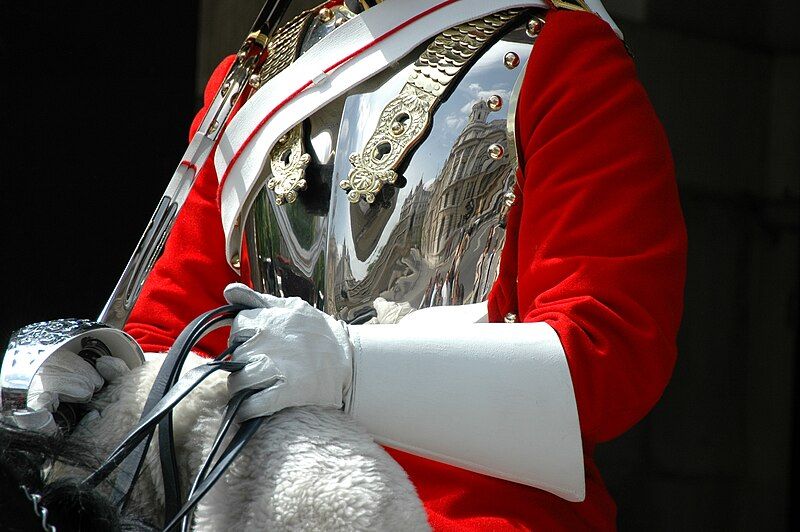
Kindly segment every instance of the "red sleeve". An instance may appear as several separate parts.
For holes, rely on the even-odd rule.
[[[146,282],[125,328],[139,343],[146,352],[166,352],[184,327],[200,314],[224,304],[223,289],[227,284],[238,280],[238,276],[228,267],[224,254],[224,237],[216,200],[218,182],[213,163],[213,157],[209,157],[197,176],[195,184],[177,218],[162,254]],[[204,96],[204,107],[195,118],[191,127],[190,140],[198,128],[206,109],[218,90],[234,58],[228,57],[216,68],[207,85]],[[205,355],[216,355],[224,349],[227,341],[227,331],[223,329],[206,337],[196,350]]]
[[[676,356],[676,336],[681,316],[686,254],[686,236],[667,139],[621,41],[599,17],[584,13],[560,11],[549,14],[530,61],[519,100],[518,133],[523,153],[522,198],[518,209],[516,258],[518,311],[524,321],[546,321],[557,331],[566,353],[574,384],[582,431],[588,443],[608,440],[622,433],[642,418],[658,400],[671,375]]]

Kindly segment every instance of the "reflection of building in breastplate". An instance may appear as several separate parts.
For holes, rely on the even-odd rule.
[[[470,219],[479,218],[483,212],[491,212],[498,193],[505,185],[506,170],[509,163],[507,154],[497,160],[489,157],[488,148],[493,143],[506,144],[506,120],[486,121],[490,111],[486,102],[480,101],[473,106],[466,126],[455,142],[451,152],[431,191],[430,202],[423,225],[426,229],[421,238],[421,251],[431,267],[437,267],[452,256],[458,246],[464,243],[459,241],[451,243],[451,237],[462,231],[469,231],[466,225]]]
[[[475,302],[483,300],[493,279],[497,264],[496,252],[502,245],[504,234],[501,224],[504,215],[503,196],[513,171],[507,154],[496,160],[489,157],[489,146],[493,144],[506,145],[506,120],[502,119],[486,122],[491,111],[483,100],[473,105],[464,130],[456,138],[441,170],[433,180],[418,179],[406,196],[400,194],[399,215],[385,242],[378,245],[379,238],[371,237],[368,229],[353,235],[355,258],[359,261],[367,261],[359,253],[369,249],[369,254],[380,258],[369,261],[365,274],[354,276],[350,261],[354,259],[346,247],[341,257],[340,280],[334,282],[343,288],[336,305],[340,318],[349,319],[361,315],[370,308],[375,297],[379,296],[391,301],[405,301],[417,308],[432,306]],[[362,213],[350,207],[351,216]]]
[[[422,183],[418,183],[404,200],[400,210],[399,220],[392,230],[386,243],[380,249],[381,261],[373,262],[369,266],[366,277],[360,281],[345,281],[347,299],[359,301],[372,301],[370,295],[378,294],[393,301],[394,291],[406,293],[409,288],[402,285],[407,281],[415,278],[418,273],[419,255],[418,251],[423,230],[422,220],[426,211],[430,192],[425,189]],[[349,257],[345,249],[344,263],[349,273]],[[344,279],[353,279],[352,274],[346,274]]]

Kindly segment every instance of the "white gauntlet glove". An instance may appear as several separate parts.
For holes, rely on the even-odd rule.
[[[247,361],[245,368],[228,376],[228,388],[231,395],[246,389],[261,389],[242,404],[237,417],[240,421],[271,414],[288,407],[312,405],[341,408],[352,381],[352,348],[346,327],[340,322],[311,306],[300,298],[281,298],[256,292],[241,283],[228,285],[223,294],[229,303],[251,307],[239,313],[231,328],[230,343],[245,341],[232,355],[234,361]]]
[[[104,356],[97,359],[95,368],[90,363],[71,351],[61,350],[52,354],[42,365],[32,380],[28,393],[27,407],[31,410],[14,414],[15,422],[22,428],[53,434],[57,428],[51,414],[58,409],[60,402],[77,403],[85,403],[90,402],[94,394],[101,389],[106,380],[112,380],[120,375],[129,371],[125,362],[118,358],[110,356]]]

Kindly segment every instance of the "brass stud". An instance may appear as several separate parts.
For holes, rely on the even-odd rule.
[[[516,53],[512,52],[508,52],[504,57],[504,65],[509,69],[514,69],[519,65],[520,61],[519,57]]]
[[[328,23],[333,19],[334,15],[333,11],[330,8],[324,7],[319,10],[318,15],[320,22],[324,23]]]
[[[498,144],[493,144],[489,146],[488,151],[489,157],[495,160],[498,160],[502,158],[504,154],[504,150],[502,146]]]
[[[249,83],[252,87],[257,89],[260,87],[261,83],[261,79],[259,75],[260,74],[252,74],[249,79]]]
[[[335,27],[337,28],[341,26],[346,22],[349,20],[345,17],[339,17],[341,18],[337,18],[334,23]]]
[[[400,135],[405,131],[405,127],[402,123],[398,122],[394,122],[391,127],[391,130],[394,135]]]
[[[538,18],[533,18],[527,22],[526,27],[526,32],[529,37],[534,38],[540,33],[543,28],[544,24],[544,20]]]
[[[236,254],[231,257],[231,264],[234,268],[239,269],[241,265],[240,262],[240,258],[238,254]]]
[[[491,95],[487,101],[487,104],[490,110],[494,111],[498,111],[502,108],[503,102],[502,97],[498,95]]]
[[[219,122],[215,119],[210,125],[207,131],[208,134],[213,134],[217,130],[219,126]]]

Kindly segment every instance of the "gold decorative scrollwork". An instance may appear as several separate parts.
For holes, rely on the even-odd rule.
[[[398,176],[395,170],[403,157],[411,148],[417,139],[427,130],[430,120],[430,111],[435,97],[406,84],[401,94],[388,103],[380,115],[376,132],[370,137],[362,153],[352,153],[349,158],[353,167],[348,174],[348,178],[340,183],[341,188],[348,189],[348,197],[351,202],[358,202],[362,197],[371,204],[384,184],[394,184]]]
[[[273,174],[266,185],[275,193],[277,205],[294,202],[297,198],[298,191],[306,189],[305,170],[311,159],[310,155],[304,152],[302,140],[303,131],[300,123],[282,137],[273,149],[270,155],[270,161]]]
[[[420,56],[399,95],[388,103],[381,113],[377,127],[361,152],[351,154],[349,158],[353,167],[346,178],[340,182],[340,187],[347,191],[348,199],[354,204],[362,198],[372,204],[383,186],[394,184],[398,177],[397,171],[404,159],[421,141],[430,129],[431,118],[453,80],[459,77],[466,66],[479,56],[481,51],[523,12],[519,10],[508,10],[451,28],[439,34]]]
[[[270,154],[270,162],[272,175],[267,184],[268,188],[274,191],[276,205],[292,203],[297,199],[299,191],[306,189],[305,170],[310,161],[310,155],[305,152],[303,141],[303,126],[301,122],[287,133],[273,148]],[[269,55],[257,73],[252,76],[250,83],[257,90],[294,61],[298,55],[304,31],[309,22],[318,12],[316,8],[303,12],[276,31],[268,46]]]

